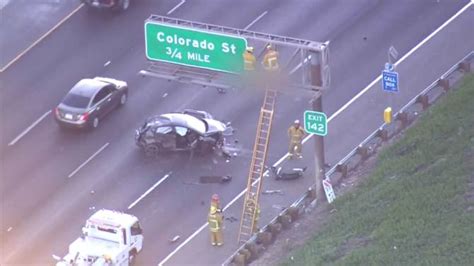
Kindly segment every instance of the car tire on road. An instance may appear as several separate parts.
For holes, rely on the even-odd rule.
[[[127,98],[128,98],[126,93],[125,93],[121,95],[119,106],[121,107],[121,106],[125,105],[126,101],[127,103]]]
[[[95,129],[96,128],[99,126],[99,122],[100,122],[98,117],[94,117],[92,120],[90,126],[91,124],[91,128]]]
[[[160,151],[160,149],[159,145],[155,144],[149,144],[145,146],[144,151],[146,156],[149,157],[153,157],[158,155]]]
[[[125,11],[126,10],[128,9],[130,4],[130,0],[121,0],[120,2],[120,6],[121,10]]]
[[[135,264],[135,260],[136,254],[137,253],[134,249],[133,251],[130,251],[129,256],[129,261],[128,265],[133,265]]]

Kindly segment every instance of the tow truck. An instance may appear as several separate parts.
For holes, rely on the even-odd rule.
[[[87,220],[85,225],[82,229],[83,235],[70,244],[68,252],[63,258],[53,255],[53,258],[57,260],[57,266],[81,266],[85,265],[98,266],[114,265],[119,266],[125,266],[132,265],[136,256],[141,250],[143,246],[143,235],[138,218],[132,215],[121,212],[103,209],[96,212]]]

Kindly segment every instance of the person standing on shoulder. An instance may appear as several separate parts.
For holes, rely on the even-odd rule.
[[[298,158],[302,158],[302,142],[305,136],[305,131],[301,128],[299,120],[295,120],[293,125],[288,129],[288,135],[290,138],[290,142],[289,149],[290,159],[292,159],[295,154]]]

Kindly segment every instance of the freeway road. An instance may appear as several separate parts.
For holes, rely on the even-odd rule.
[[[139,216],[145,231],[145,247],[138,260],[138,264],[158,263],[176,248],[167,241],[176,235],[188,236],[205,221],[210,195],[215,192],[220,194],[224,202],[228,202],[245,187],[247,171],[261,98],[245,92],[231,92],[222,95],[213,90],[139,77],[136,73],[145,66],[143,38],[143,21],[151,13],[165,15],[172,9],[170,16],[203,22],[243,28],[250,25],[250,29],[320,41],[331,40],[333,87],[325,95],[325,110],[330,115],[351,98],[379,74],[385,61],[387,48],[393,44],[401,54],[405,53],[460,9],[468,1],[402,1],[397,4],[370,0],[353,2],[341,1],[301,1],[297,3],[265,1],[221,1],[217,4],[205,0],[188,2],[173,10],[180,1],[138,1],[124,14],[96,13],[81,9],[49,36],[0,74],[1,82],[1,166],[2,176],[0,192],[2,196],[1,245],[1,264],[51,264],[51,254],[64,254],[69,242],[79,235],[81,225],[94,209],[109,208],[126,211]],[[237,131],[233,138],[238,139],[243,152],[227,164],[220,158],[191,158],[186,154],[174,154],[154,160],[145,159],[133,144],[133,131],[149,115],[185,109],[186,108],[205,109],[221,119],[232,122]],[[93,132],[61,132],[56,126],[49,112],[79,78],[96,75],[107,76],[126,80],[130,87],[130,97],[126,107],[111,115]],[[306,95],[293,95],[279,98],[269,156],[270,163],[278,160],[286,151],[286,127],[296,118],[301,118],[309,99]],[[198,176],[206,174],[230,174],[235,177],[232,182],[224,185],[196,185]],[[168,173],[172,173],[160,185],[130,209],[131,204]],[[289,192],[303,191],[312,181],[308,179],[290,185]],[[21,133],[41,117],[45,117],[23,137],[14,142]],[[339,153],[328,153],[328,161],[333,163],[345,154]],[[343,131],[330,132],[332,138],[344,138]],[[78,171],[74,171],[94,154],[93,158]],[[329,150],[337,149],[337,143],[330,143]],[[230,10],[240,10],[232,16],[226,16]],[[15,29],[5,29],[7,33]]]

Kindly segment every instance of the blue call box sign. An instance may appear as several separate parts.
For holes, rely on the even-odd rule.
[[[382,80],[383,90],[385,91],[394,92],[398,92],[399,90],[398,81],[399,81],[398,77],[398,73],[393,71],[384,70],[382,73]]]

